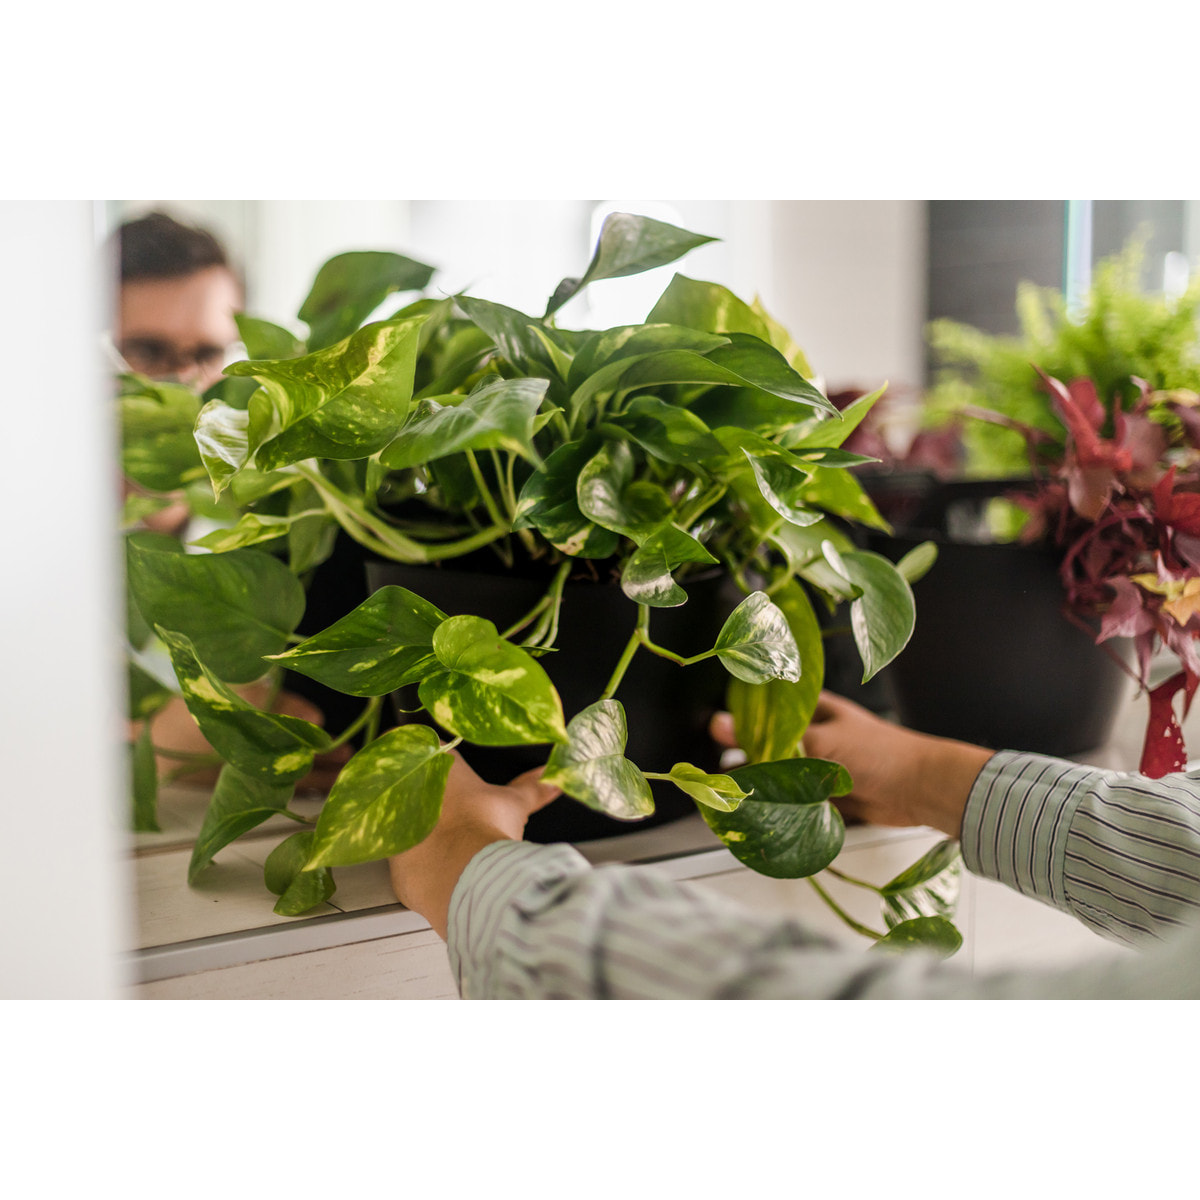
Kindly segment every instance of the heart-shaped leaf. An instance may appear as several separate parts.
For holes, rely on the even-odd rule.
[[[927,541],[918,545],[904,555],[896,564],[897,571],[910,586],[923,577],[936,562],[938,555],[938,548],[935,542]]]
[[[857,477],[843,468],[817,465],[813,469],[805,491],[805,500],[810,505],[843,518],[890,533],[891,527],[878,511],[874,503],[864,491]]]
[[[793,579],[772,593],[772,600],[784,614],[797,645],[802,671],[798,681],[775,679],[756,685],[734,678],[729,683],[728,704],[735,721],[738,744],[745,751],[750,764],[791,757],[797,753],[800,741],[812,717],[824,679],[824,647],[822,630],[804,587]]]
[[[548,380],[557,374],[554,356],[537,332],[542,328],[539,320],[520,311],[498,303],[458,294],[454,300],[471,321],[491,339],[499,356],[526,374],[543,376]]]
[[[258,445],[253,464],[265,472],[312,457],[335,459],[359,459],[381,450],[397,435],[405,419],[411,397],[419,333],[424,316],[369,324],[340,343],[297,359],[238,362],[229,367],[226,373],[260,379],[270,400],[270,413],[260,414],[252,397],[248,433],[250,445]]]
[[[915,605],[910,587],[894,565],[883,556],[864,551],[838,551],[830,544],[825,545],[826,558],[840,574],[861,590],[861,595],[850,602],[852,632],[864,667],[863,682],[867,681],[902,651],[911,637],[915,622]]]
[[[433,634],[433,650],[442,669],[426,676],[418,688],[418,697],[435,721],[458,736],[480,745],[505,746],[567,741],[560,698],[546,673],[527,652],[501,638],[492,622],[473,616],[454,616],[442,621]]]
[[[367,600],[332,625],[288,651],[272,658],[280,665],[314,679],[338,691],[360,697],[382,696],[442,668],[433,654],[433,635],[447,614],[409,590],[391,584],[375,591]]]
[[[196,478],[203,478],[202,465],[192,432],[200,407],[200,399],[189,389],[179,385],[152,382],[139,376],[125,376],[122,381],[123,389],[118,404],[121,429],[123,474],[142,487],[158,492],[175,491]]]
[[[626,409],[609,420],[653,456],[667,462],[688,466],[695,466],[720,457],[724,449],[706,425],[689,410],[669,403],[655,396],[638,396],[631,401]]]
[[[728,671],[737,678],[752,684],[763,683],[770,679],[798,680],[802,671],[796,642],[785,616],[763,591],[750,594],[733,612],[722,627],[714,649]]]
[[[305,867],[339,866],[379,860],[411,848],[427,837],[437,823],[452,761],[433,730],[421,725],[403,725],[386,733],[357,752],[341,770],[318,819],[312,851]]]
[[[642,539],[638,548],[627,561],[622,573],[621,586],[626,595],[637,603],[653,607],[675,607],[687,601],[686,591],[673,580],[671,572],[685,562],[714,564],[718,561],[698,540],[668,522],[663,522]]]
[[[823,447],[840,447],[861,423],[881,397],[886,389],[886,385],[873,392],[860,397],[849,404],[836,415],[824,413],[816,415],[786,431],[781,439],[781,445],[795,449]]]
[[[693,798],[698,804],[724,812],[733,812],[750,793],[743,790],[731,776],[724,774],[713,774],[705,772],[689,763],[675,763],[667,777],[678,787]]]
[[[303,586],[280,559],[250,548],[222,554],[184,554],[165,550],[160,540],[138,532],[127,539],[127,576],[131,593],[145,621],[177,631],[193,641],[198,655],[221,679],[233,683],[250,682],[265,674],[264,656],[281,652],[304,612],[305,600]]]
[[[618,363],[629,365],[632,360],[667,350],[687,349],[703,354],[726,342],[723,337],[675,324],[648,321],[642,325],[621,326],[589,335],[573,358],[567,381],[574,409],[584,396],[611,389],[613,380],[619,377],[619,373],[606,372],[602,379],[589,383],[603,369]]]
[[[351,251],[334,256],[321,267],[297,315],[310,326],[308,349],[318,350],[340,341],[356,331],[389,294],[401,291],[420,290],[428,285],[435,268],[395,253],[374,251]]]
[[[804,490],[810,474],[806,471],[797,470],[794,465],[778,458],[757,456],[746,449],[745,455],[749,462],[760,492],[769,505],[782,517],[793,524],[804,526],[813,525],[824,518],[821,512],[804,506]]]
[[[743,767],[728,773],[737,785],[750,794],[732,813],[704,807],[700,810],[705,821],[738,860],[758,873],[777,878],[805,878],[827,867],[839,854],[844,840],[844,823],[829,798],[849,792],[851,779],[839,764],[813,759],[795,758]]]
[[[692,279],[677,273],[647,316],[647,323],[666,322],[716,334],[737,333],[749,334],[770,345],[771,338],[766,320],[727,288],[719,284]]]
[[[188,880],[191,885],[220,850],[253,828],[285,810],[293,790],[292,784],[276,784],[247,776],[227,764],[220,773],[200,831],[194,844],[188,870]]]
[[[276,360],[298,357],[305,352],[305,344],[288,330],[269,321],[238,312],[234,317],[242,342],[250,359],[265,360]]]
[[[583,466],[579,473],[576,486],[576,498],[581,513],[593,523],[620,533],[627,533],[630,523],[630,516],[623,502],[623,494],[633,478],[635,464],[632,453],[627,444],[616,440],[606,440]]]
[[[614,213],[605,218],[594,254],[582,277],[563,280],[549,301],[545,316],[549,316],[590,283],[597,280],[629,276],[675,261],[692,249],[718,239],[688,232],[672,225],[635,214]]]
[[[620,820],[638,820],[654,812],[653,795],[647,779],[636,765],[624,756],[627,739],[627,725],[623,707],[616,700],[602,700],[581,711],[567,726],[567,743],[554,746],[543,776],[545,782],[560,786],[566,794],[592,808]]]
[[[515,528],[536,528],[552,545],[570,556],[603,559],[614,553],[619,543],[619,535],[590,521],[579,509],[576,490],[579,474],[596,450],[598,439],[589,438],[582,441],[563,444],[546,458],[543,469],[534,472],[524,486],[518,498]]]
[[[309,772],[315,752],[328,749],[332,740],[322,729],[297,717],[260,711],[240,698],[200,661],[189,638],[156,625],[156,631],[167,646],[185,702],[205,737],[219,755],[243,774],[276,785],[291,784]]]
[[[277,915],[290,916],[299,915],[328,900],[337,889],[330,869],[322,866],[311,870],[305,869],[315,838],[314,831],[304,830],[291,835],[273,849],[264,862],[264,883],[268,890],[280,897],[273,910]]]
[[[917,917],[896,925],[869,949],[884,952],[902,952],[914,950],[929,950],[943,958],[951,957],[962,945],[962,937],[956,927],[945,917]]]
[[[467,450],[497,448],[515,452],[538,466],[542,461],[533,446],[534,422],[549,383],[543,379],[497,379],[464,398],[445,397],[459,402],[442,406],[433,399],[422,401],[419,414],[410,420],[394,441],[381,452],[380,461],[390,469],[403,469]]]
[[[889,928],[918,917],[953,917],[956,908],[961,885],[962,861],[957,841],[948,839],[938,843],[920,859],[880,889],[883,917]]]
[[[187,544],[205,548],[215,553],[223,553],[228,551],[272,541],[285,537],[296,520],[308,516],[323,516],[323,511],[275,516],[268,514],[244,513],[232,527],[217,529]]]

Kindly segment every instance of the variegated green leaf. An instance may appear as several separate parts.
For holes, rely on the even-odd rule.
[[[293,792],[292,784],[272,783],[245,775],[229,764],[220,773],[200,831],[194,843],[188,870],[188,883],[193,884],[219,851],[245,833],[285,810]]]
[[[415,846],[433,830],[440,814],[443,794],[452,762],[433,730],[421,725],[403,725],[386,733],[357,752],[341,770],[319,815],[313,847],[305,869],[349,865],[386,858]]]
[[[499,356],[529,375],[543,376],[548,379],[556,374],[554,363],[555,358],[537,332],[544,329],[539,320],[520,311],[498,303],[458,294],[455,299],[460,308],[475,325],[491,338]]]
[[[296,359],[238,362],[227,369],[227,373],[258,378],[271,401],[271,414],[259,413],[252,398],[248,433],[250,445],[258,445],[253,464],[265,472],[312,457],[343,460],[363,458],[380,450],[394,438],[405,420],[412,392],[419,331],[424,316],[370,324],[340,343]]]
[[[122,444],[121,453],[123,474],[140,486],[156,492],[174,491],[203,476],[202,464],[192,433],[201,401],[190,389],[180,385],[152,382],[140,376],[124,376],[118,404]]]
[[[636,396],[622,412],[610,418],[610,422],[636,441],[652,456],[667,462],[688,466],[695,466],[722,456],[723,448],[706,425],[689,410],[666,402],[657,396]]]
[[[619,546],[619,535],[590,521],[581,511],[577,500],[576,487],[580,471],[596,451],[597,440],[588,440],[563,444],[547,457],[543,469],[535,472],[525,484],[518,498],[515,528],[535,528],[554,546],[568,555],[586,558],[608,558]]]
[[[188,543],[205,548],[215,553],[220,553],[277,540],[287,535],[292,525],[298,520],[307,516],[324,516],[323,509],[312,512],[277,516],[250,512],[244,513],[232,527],[214,530]]]
[[[928,950],[943,958],[951,957],[962,945],[962,937],[956,927],[944,917],[931,916],[911,919],[896,925],[869,949],[873,951],[890,952],[905,952],[915,950]]]
[[[579,473],[576,486],[576,498],[581,513],[593,523],[620,533],[627,532],[631,518],[623,503],[624,491],[632,481],[634,472],[633,454],[625,442],[607,439],[583,466]]]
[[[213,399],[201,409],[195,421],[194,442],[212,484],[214,495],[219,497],[248,462],[251,452],[249,428],[251,416],[249,410],[238,410],[221,400]]]
[[[751,795],[731,813],[704,807],[700,810],[705,821],[738,860],[758,873],[777,878],[804,878],[827,867],[840,853],[844,838],[844,823],[829,798],[847,793],[851,786],[849,776],[839,764],[815,759],[795,758],[747,766],[728,772],[736,784]]]
[[[238,312],[234,317],[240,337],[249,358],[255,360],[276,360],[298,357],[305,352],[305,344],[290,331],[269,321]]]
[[[762,457],[745,450],[744,454],[749,462],[760,492],[769,505],[782,517],[793,524],[803,526],[812,525],[823,519],[824,513],[804,506],[804,490],[810,473],[798,470],[790,463],[775,457]]]
[[[416,414],[379,456],[382,464],[397,471],[464,451],[496,448],[511,451],[540,466],[541,460],[533,446],[535,418],[549,383],[543,379],[496,379],[466,397],[440,397],[456,403],[439,404],[437,397],[422,401]]]
[[[718,334],[704,332],[699,328],[686,328],[678,324],[654,322],[648,320],[645,324],[620,326],[589,335],[573,358],[567,382],[574,408],[585,394],[578,391],[587,384],[587,396],[611,389],[623,367],[614,373],[610,371],[593,385],[589,383],[603,369],[623,362],[627,367],[632,360],[668,350],[686,349],[703,354],[723,344],[726,340]]]
[[[722,627],[714,649],[730,674],[748,683],[762,683],[775,678],[795,681],[800,678],[801,666],[797,646],[785,616],[763,591],[750,594],[733,612]]]
[[[730,775],[707,773],[689,763],[675,763],[667,778],[701,805],[724,812],[733,812],[750,793],[743,790]]]
[[[566,794],[592,808],[620,820],[638,820],[654,812],[653,794],[646,777],[624,754],[627,741],[627,726],[623,707],[616,700],[602,700],[581,711],[567,726],[567,743],[553,747],[543,778],[545,782],[560,786]]]
[[[442,668],[433,654],[433,634],[447,615],[414,593],[393,584],[379,589],[343,618],[273,660],[283,667],[314,679],[338,691],[360,697],[382,696]]]
[[[802,671],[798,681],[775,679],[756,685],[734,678],[729,683],[728,704],[734,718],[738,744],[745,751],[750,764],[793,757],[815,709],[824,678],[824,647],[822,631],[811,603],[802,585],[793,580],[772,592],[772,600],[784,614],[797,645]]]
[[[453,616],[442,622],[433,633],[433,650],[442,669],[425,676],[418,688],[418,698],[435,721],[458,736],[480,745],[505,746],[567,741],[560,697],[545,672],[529,654],[501,638],[492,622],[473,616]]]
[[[762,316],[728,289],[720,284],[692,279],[677,273],[647,316],[647,323],[666,322],[716,334],[736,333],[749,334],[770,345],[771,335],[767,323]]]
[[[128,717],[132,720],[142,720],[150,717],[160,710],[176,693],[164,683],[135,663],[130,660],[127,675]]]
[[[674,607],[686,602],[686,592],[673,578],[671,573],[684,562],[713,564],[718,560],[696,539],[666,521],[653,529],[627,561],[622,573],[621,586],[626,595],[637,603],[655,607]]]
[[[303,830],[286,838],[270,852],[264,864],[264,883],[268,890],[280,897],[273,910],[277,915],[297,916],[328,900],[334,893],[337,886],[328,867],[319,867],[312,870],[305,869],[316,834],[310,830]]]
[[[307,345],[310,351],[327,347],[351,335],[379,306],[391,293],[423,289],[435,273],[433,267],[395,253],[374,251],[351,251],[334,256],[321,267],[297,315],[311,327]]]
[[[189,638],[158,626],[156,631],[167,646],[186,705],[207,740],[222,758],[245,775],[276,785],[290,784],[309,772],[315,752],[330,748],[330,736],[315,725],[296,717],[262,711],[245,702],[200,661]]]
[[[605,218],[594,254],[582,277],[563,280],[549,301],[545,316],[549,316],[590,283],[597,280],[629,276],[675,261],[692,249],[718,239],[688,232],[672,225],[643,216],[623,213],[614,213]]]
[[[791,448],[840,447],[861,423],[881,397],[886,389],[886,385],[875,391],[860,397],[849,404],[836,416],[829,414],[817,414],[784,433],[780,441],[783,446]]]
[[[962,860],[957,841],[947,838],[936,845],[920,859],[881,888],[882,914],[889,929],[917,917],[953,917],[959,897],[962,872]]]
[[[281,561],[259,550],[245,549],[218,555],[173,553],[152,535],[137,533],[128,537],[127,576],[132,597],[145,621],[178,631],[190,638],[202,660],[222,679],[232,683],[251,682],[267,670],[262,657],[282,651],[303,614],[306,601],[302,585]]]

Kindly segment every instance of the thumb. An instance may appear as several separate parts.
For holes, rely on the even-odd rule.
[[[537,767],[522,773],[510,781],[508,786],[518,791],[528,807],[530,813],[540,810],[557,798],[563,793],[561,787],[555,784],[543,782],[542,777],[546,767]]]

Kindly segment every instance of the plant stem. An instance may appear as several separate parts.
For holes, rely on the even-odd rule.
[[[382,703],[383,697],[377,696],[370,699],[358,717],[332,742],[330,749],[335,749],[346,743],[360,731],[372,718],[378,711]]]
[[[649,606],[639,605],[639,611],[637,625],[628,642],[600,700],[611,699],[619,686],[635,653],[641,644],[649,623]]]
[[[465,450],[465,455],[473,479],[479,492],[490,518],[495,525],[507,527],[509,523],[499,511],[491,494],[491,489],[484,478],[476,457],[473,451]]]
[[[809,882],[825,902],[838,917],[853,930],[876,941],[882,939],[885,935],[881,933],[874,931],[858,922],[842,909],[816,880],[810,876]]]
[[[878,894],[882,894],[882,889],[873,884],[848,875],[841,871],[831,866],[824,868],[831,875],[847,883],[873,891]]]

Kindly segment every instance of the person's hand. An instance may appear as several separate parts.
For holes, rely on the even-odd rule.
[[[932,826],[955,838],[960,837],[964,807],[973,783],[993,751],[964,743],[914,732],[879,717],[843,697],[824,691],[802,741],[805,755],[835,761],[846,767],[853,780],[853,791],[835,801],[845,814],[880,826]],[[729,713],[718,713],[710,728],[714,739],[724,746],[736,746],[733,720]]]
[[[524,773],[505,785],[494,785],[483,781],[455,751],[453,761],[445,790],[441,813],[435,829],[415,847],[388,860],[393,890],[402,904],[426,917],[436,932],[445,939],[450,897],[464,868],[481,848],[496,841],[522,840],[528,816],[556,799],[562,789],[541,782],[542,767]]]

